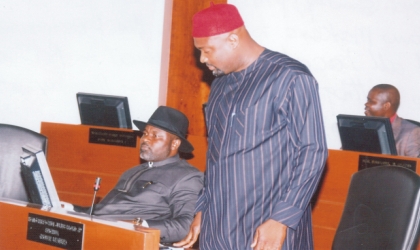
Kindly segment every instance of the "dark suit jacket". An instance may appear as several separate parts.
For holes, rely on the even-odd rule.
[[[394,136],[398,155],[412,157],[420,157],[420,127],[416,125],[397,116],[392,125],[393,132]]]
[[[203,173],[201,172],[177,155],[160,162],[154,163],[152,168],[145,163],[130,169],[123,173],[115,187],[94,207],[93,215],[109,219],[124,220],[132,220],[139,217],[147,221],[149,227],[160,229],[161,242],[175,242],[183,239],[186,235],[193,218],[195,205],[198,194],[203,186]],[[90,208],[83,208],[75,206],[75,211],[89,212]]]

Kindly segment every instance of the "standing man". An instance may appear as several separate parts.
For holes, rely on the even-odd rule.
[[[318,84],[306,66],[288,56],[268,50],[255,42],[250,36],[236,7],[229,4],[216,4],[195,14],[193,18],[193,35],[195,47],[201,52],[200,61],[206,64],[217,78],[213,81],[206,111],[208,138],[207,166],[203,191],[200,195],[195,210],[196,214],[186,238],[174,245],[188,247],[196,241],[199,233],[200,250],[245,249],[313,249],[310,200],[318,185],[327,156],[327,149],[318,91]]]
[[[420,127],[408,121],[401,118],[396,114],[400,103],[400,95],[398,89],[392,85],[388,84],[378,84],[371,89],[368,94],[367,101],[365,104],[365,115],[370,116],[385,117],[390,118],[398,155],[412,157],[420,157]]]

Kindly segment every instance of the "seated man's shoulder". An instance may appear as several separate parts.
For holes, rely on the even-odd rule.
[[[167,174],[171,174],[175,176],[184,176],[189,174],[196,175],[202,175],[203,173],[195,167],[187,162],[187,161],[183,159],[177,164],[166,168],[165,171],[168,171]]]
[[[160,176],[162,182],[166,183],[167,186],[184,185],[188,185],[190,188],[200,190],[202,187],[204,179],[204,174],[196,168],[185,161],[178,164],[166,167],[162,173],[161,171],[161,178]]]
[[[403,119],[402,118],[402,122],[401,122],[403,129],[412,131],[416,131],[416,132],[420,131],[420,126],[417,125],[407,120]]]

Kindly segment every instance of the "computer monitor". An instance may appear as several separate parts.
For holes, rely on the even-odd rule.
[[[338,127],[342,145],[342,149],[345,150],[383,154],[397,155],[396,147],[390,120],[389,118],[364,116],[346,115],[341,114],[337,115]]]
[[[80,114],[81,124],[87,125],[102,126],[132,129],[132,123],[129,108],[128,99],[127,97],[107,95],[98,94],[82,93],[78,92],[76,96],[77,96],[77,100]]]
[[[60,201],[49,169],[43,150],[35,148],[30,145],[26,145],[22,148],[24,153],[21,156],[21,173],[24,185],[27,192],[30,203],[38,204],[45,207],[56,208],[60,208]]]

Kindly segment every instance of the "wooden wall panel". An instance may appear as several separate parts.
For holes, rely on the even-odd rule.
[[[194,145],[195,149],[193,153],[193,157],[187,160],[190,164],[194,166],[204,173],[205,169],[206,155],[207,147],[207,137],[203,136],[188,135],[188,139],[190,143]]]
[[[194,47],[192,35],[192,17],[196,12],[209,6],[211,1],[183,0],[173,0],[172,24],[168,84],[167,105],[179,109],[187,115],[190,121],[190,125],[189,134],[205,136],[206,134],[204,119],[202,109],[202,104],[206,102],[208,97],[210,84],[213,79],[211,72],[199,62],[199,53]],[[213,3],[226,3],[226,0],[218,0]]]
[[[202,105],[207,102],[210,89],[210,84],[214,78],[209,70],[199,62],[199,53],[194,47],[192,35],[192,17],[198,11],[210,6],[210,2],[219,3],[226,3],[226,0],[217,0],[213,1],[207,0],[200,1],[194,0],[173,0],[172,22],[169,65],[167,95],[167,101],[166,105],[177,109],[186,114],[190,121],[189,134],[196,141],[206,141],[206,129]],[[193,157],[189,162],[201,170],[205,170],[205,157],[206,145],[194,145],[196,149],[193,153]]]

